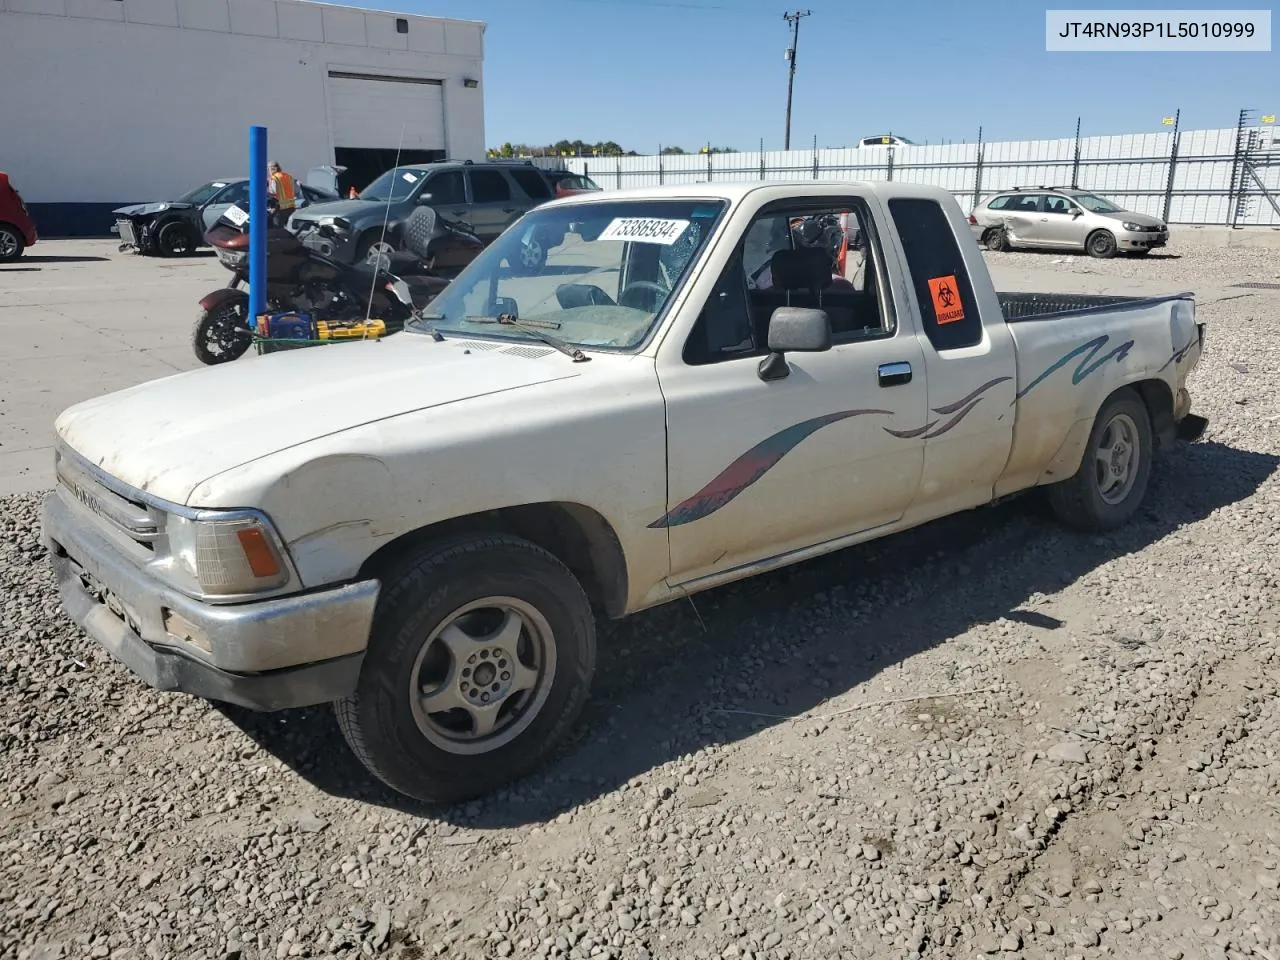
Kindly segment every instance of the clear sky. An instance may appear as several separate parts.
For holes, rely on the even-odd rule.
[[[1234,127],[1239,109],[1280,112],[1280,47],[1258,53],[1046,53],[1045,10],[1094,5],[997,0],[952,3],[941,0],[809,0],[800,28],[792,124],[792,148],[849,145],[859,137],[893,131],[918,142],[974,140],[980,124],[986,141],[1071,137],[1079,115],[1085,136],[1163,130],[1161,118],[1181,108],[1183,129]],[[672,144],[691,150],[705,143],[742,149],[782,149],[790,30],[782,14],[797,7],[766,0],[339,0],[360,7],[486,21],[484,80],[488,144],[552,142],[559,139],[612,140],[643,155]],[[1264,3],[1200,1],[1183,7],[1201,9],[1265,8]],[[1161,10],[1168,7],[1134,0],[1101,8]]]

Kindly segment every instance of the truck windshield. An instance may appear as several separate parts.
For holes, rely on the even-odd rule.
[[[724,200],[658,200],[654,199],[579,203],[535,209],[486,248],[431,304],[426,313],[431,330],[532,339],[535,328],[578,348],[631,349],[641,344],[705,246],[728,205]],[[517,318],[530,328],[496,323],[499,317]]]
[[[1075,194],[1072,198],[1090,212],[1106,214],[1111,213],[1122,212],[1122,208],[1100,197],[1090,194]]]

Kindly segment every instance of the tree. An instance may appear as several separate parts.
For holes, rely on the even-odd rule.
[[[685,155],[686,151],[682,148],[678,146],[669,146],[661,148],[661,155],[668,156],[674,156]]]
[[[625,150],[615,141],[588,142],[580,139],[562,139],[548,145],[538,145],[505,143],[498,147],[488,149],[487,153],[490,158],[507,158],[540,156],[597,158],[602,157],[636,156],[636,152]]]

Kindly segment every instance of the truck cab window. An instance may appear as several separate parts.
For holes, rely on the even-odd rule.
[[[819,307],[829,314],[835,343],[886,333],[877,287],[875,254],[866,242],[865,215],[859,206],[852,204],[823,209],[818,200],[777,209],[765,209],[753,220],[697,322],[685,350],[686,363],[708,363],[748,356],[761,356],[766,350],[769,320],[779,306]]]
[[[939,203],[932,200],[909,198],[894,198],[889,201],[889,210],[904,249],[925,332],[934,349],[939,351],[974,346],[982,342],[983,330],[978,308],[961,250],[951,224]]]

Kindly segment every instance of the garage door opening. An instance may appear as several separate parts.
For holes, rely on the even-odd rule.
[[[353,186],[359,191],[377,177],[396,165],[396,151],[400,144],[400,164],[425,163],[446,158],[447,147],[444,118],[443,82],[438,79],[330,70],[327,79],[329,107],[336,165],[347,168],[338,181],[343,195]]]
[[[336,147],[335,152],[335,165],[347,168],[338,178],[340,194],[345,197],[352,186],[359,191],[383,173],[396,166],[396,149]],[[399,165],[404,166],[429,163],[445,159],[445,150],[405,150],[400,153]]]

